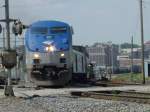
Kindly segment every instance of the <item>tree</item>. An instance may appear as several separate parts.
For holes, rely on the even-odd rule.
[[[130,43],[123,43],[122,45],[121,43],[121,48],[124,49],[131,48],[132,44]],[[133,44],[133,48],[138,48],[141,47],[137,44]]]

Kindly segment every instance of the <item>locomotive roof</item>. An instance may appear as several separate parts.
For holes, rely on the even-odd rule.
[[[68,26],[70,25],[64,22],[58,21],[53,21],[55,20],[51,21],[49,20],[45,20],[43,21],[38,21],[31,24],[31,26],[44,26],[42,27],[51,26]]]

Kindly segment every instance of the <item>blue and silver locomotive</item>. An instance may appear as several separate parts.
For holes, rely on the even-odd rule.
[[[47,86],[47,85],[51,86],[55,85],[56,86],[64,85],[70,81],[72,76],[72,66],[73,66],[71,57],[72,53],[72,30],[71,26],[63,22],[57,21],[39,21],[30,25],[25,34],[26,57],[26,63],[28,72],[27,79],[29,79],[37,85]]]

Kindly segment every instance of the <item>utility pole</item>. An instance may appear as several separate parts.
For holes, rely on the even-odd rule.
[[[113,55],[114,49],[113,51],[114,47],[113,49],[113,43],[111,46],[111,62],[112,70],[112,74],[114,74],[114,53]]]
[[[133,35],[131,38],[131,81],[133,81]]]
[[[143,79],[142,83],[145,84],[145,72],[144,59],[144,32],[143,19],[143,1],[142,0],[138,1],[140,2],[140,16],[141,30],[141,41],[142,55],[142,71]]]
[[[5,49],[5,28],[4,27],[2,28],[3,32],[3,49]]]
[[[9,1],[7,0],[5,0],[5,14],[6,24],[6,28],[7,34],[6,32],[7,44],[7,49],[10,50],[11,49],[10,46],[10,24],[9,11]]]
[[[5,87],[4,94],[7,96],[14,96],[13,88],[11,84],[11,68],[15,66],[16,62],[16,52],[11,50],[10,39],[10,22],[13,22],[14,20],[9,18],[9,0],[5,0],[5,6],[4,4],[5,10],[5,19],[1,19],[0,22],[2,22],[6,23],[6,39],[7,39],[5,48],[2,55],[2,63],[5,68],[7,68],[7,85]]]
[[[131,73],[133,73],[133,35],[131,38]]]
[[[9,16],[9,0],[5,0],[5,17],[6,27],[6,31],[7,45],[7,49],[8,51],[11,50],[10,41],[10,21],[11,23]],[[11,69],[8,69],[8,78],[7,82],[8,80],[7,85],[5,88],[5,96],[7,94],[9,96],[14,96],[13,87],[12,89],[11,82]]]
[[[7,40],[6,47],[3,52],[1,56],[2,60],[2,63],[5,68],[7,68],[8,72],[7,73],[8,77],[7,75],[8,79],[7,80],[7,86],[6,84],[4,94],[7,96],[14,96],[13,88],[11,84],[11,69],[16,66],[17,62],[16,49],[14,50],[11,49],[10,40],[10,22],[14,22],[14,23],[19,20],[15,19],[10,19],[9,16],[9,0],[5,0],[5,6],[4,4],[5,10],[5,19],[1,19],[0,22],[2,22],[6,23],[6,38]],[[22,33],[23,28],[25,28],[25,25],[21,25],[23,24],[19,21],[19,24],[16,24],[15,27],[13,28],[13,32],[15,35],[19,35],[17,34],[21,35]],[[17,28],[16,25],[20,25],[19,26],[19,30],[18,27]]]

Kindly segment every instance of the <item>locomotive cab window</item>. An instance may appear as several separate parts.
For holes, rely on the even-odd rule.
[[[34,27],[32,28],[31,29],[31,33],[36,34],[47,34],[48,32],[48,28],[43,28],[45,27],[41,28],[43,27]]]
[[[66,33],[67,29],[67,27],[53,27],[50,29],[51,33]]]

